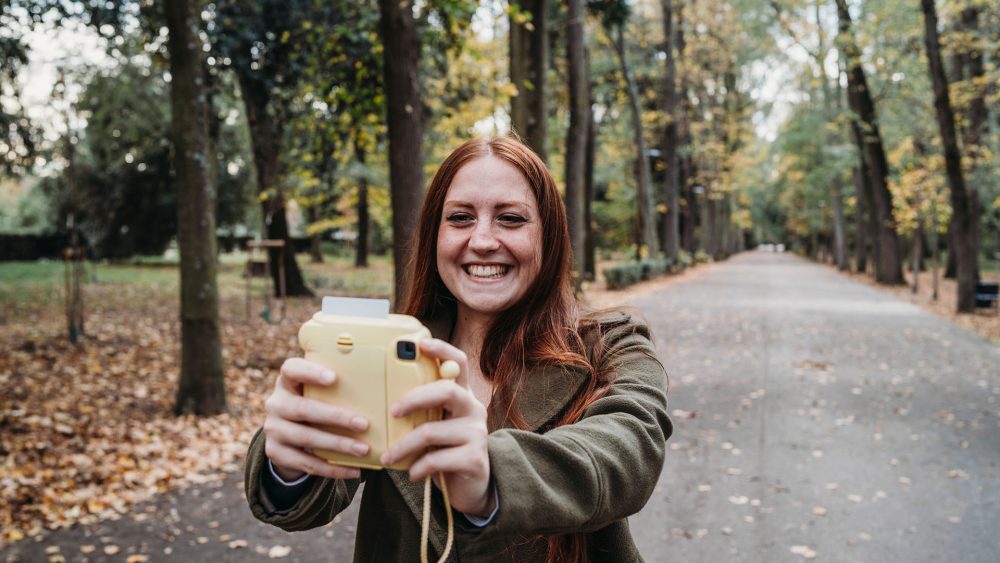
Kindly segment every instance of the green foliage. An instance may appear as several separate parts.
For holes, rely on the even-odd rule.
[[[27,47],[16,33],[24,33],[30,25],[30,20],[12,10],[9,2],[0,2],[0,177],[7,175],[22,175],[30,169],[37,151],[39,132],[30,121],[18,101],[18,78],[21,71],[28,63]]]
[[[620,289],[639,282],[652,279],[670,272],[671,263],[665,259],[648,259],[636,262],[628,262],[612,266],[604,269],[603,273],[607,289]]]

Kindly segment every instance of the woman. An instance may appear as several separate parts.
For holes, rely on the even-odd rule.
[[[552,177],[541,160],[517,139],[467,141],[445,160],[430,186],[421,211],[410,271],[413,277],[403,312],[421,319],[436,338],[421,344],[423,354],[460,364],[457,382],[443,380],[414,389],[393,406],[390,414],[401,417],[416,409],[444,407],[447,419],[422,425],[395,444],[381,459],[385,464],[431,447],[408,472],[360,470],[332,465],[306,452],[314,448],[365,455],[368,445],[310,427],[316,423],[363,430],[368,422],[343,409],[302,398],[302,384],[334,384],[337,375],[299,358],[286,360],[267,406],[267,419],[251,444],[246,467],[247,498],[256,517],[290,531],[322,526],[349,505],[362,480],[365,484],[355,546],[356,561],[418,561],[423,477],[443,473],[452,508],[466,516],[456,518],[454,559],[464,561],[641,561],[625,520],[644,506],[659,476],[672,427],[666,412],[666,376],[655,355],[646,326],[623,312],[582,315],[571,291],[570,248],[565,211]],[[430,544],[440,554],[445,544],[445,513],[441,496],[435,489]]]

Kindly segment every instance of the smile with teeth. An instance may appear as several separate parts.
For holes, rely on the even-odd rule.
[[[483,265],[471,264],[463,266],[463,270],[471,276],[479,278],[492,279],[498,279],[504,276],[509,271],[511,267],[507,265]]]

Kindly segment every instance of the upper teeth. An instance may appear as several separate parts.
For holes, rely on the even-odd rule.
[[[507,267],[500,265],[470,265],[466,268],[470,275],[477,277],[499,277],[503,275]]]

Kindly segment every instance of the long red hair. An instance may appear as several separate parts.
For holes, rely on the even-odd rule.
[[[515,137],[499,137],[492,139],[473,139],[462,144],[444,160],[430,184],[422,206],[408,268],[409,289],[402,312],[426,321],[440,314],[443,307],[455,314],[456,300],[441,279],[436,262],[436,243],[447,192],[457,171],[471,160],[491,156],[506,161],[522,172],[536,198],[542,230],[542,269],[523,298],[498,316],[488,330],[479,357],[481,371],[493,383],[494,391],[489,410],[489,428],[494,429],[506,425],[527,430],[527,424],[515,404],[529,368],[554,364],[568,364],[588,369],[592,376],[555,423],[559,426],[576,422],[589,404],[606,393],[610,383],[608,374],[594,369],[596,354],[602,353],[600,344],[593,350],[585,350],[580,334],[581,326],[590,324],[589,319],[583,319],[571,286],[571,245],[565,208],[551,174],[538,156]],[[549,561],[586,561],[586,546],[584,533],[547,537]]]

